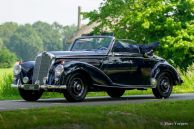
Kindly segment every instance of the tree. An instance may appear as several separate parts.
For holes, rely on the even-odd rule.
[[[9,41],[7,45],[7,49],[8,47],[9,49],[17,54],[18,58],[25,60],[34,60],[36,55],[43,50],[43,44],[41,39],[37,33],[32,27],[33,26],[26,24],[28,25],[20,26],[19,26],[15,33],[11,36]]]
[[[52,28],[60,33],[62,36],[63,38],[65,36],[66,39],[70,39],[77,30],[77,26],[73,25],[71,25],[63,26],[59,24],[56,22],[55,21],[52,25]]]
[[[66,35],[65,36],[68,41],[71,37],[72,39],[73,34],[77,31],[77,26],[73,25],[69,26],[65,26],[63,27],[64,33],[63,31],[64,34],[62,35]]]
[[[16,59],[16,55],[8,50],[8,49],[4,47],[3,42],[0,38],[0,68],[8,68],[12,66],[15,62],[17,58]]]
[[[2,42],[0,42],[0,47],[3,46],[11,51],[12,51],[18,55],[16,56],[20,59],[27,60],[33,60],[37,53],[41,52],[42,51],[58,51],[63,49],[65,38],[67,39],[71,37],[76,30],[76,28],[74,25],[70,26],[64,26],[57,23],[49,24],[44,22],[38,21],[31,25],[29,24],[23,25],[19,25],[16,23],[12,22],[8,22],[0,25],[0,37],[2,40]]]
[[[18,28],[18,24],[13,22],[7,22],[1,25],[0,26],[0,38],[3,40],[4,44],[8,43],[10,38],[16,30]]]
[[[71,43],[71,41],[70,41],[74,34],[77,30],[77,26],[73,25],[69,26],[64,26],[63,29],[63,36],[64,34],[63,44],[64,50],[68,50],[69,47]]]
[[[2,39],[0,37],[0,51],[4,46]]]
[[[59,31],[60,30],[58,30],[54,28],[53,27],[53,26],[47,23],[41,22],[40,21],[35,23],[32,26],[37,33],[39,35],[43,42],[43,48],[45,51],[49,51],[62,50],[63,46],[63,38]]]
[[[100,8],[91,12],[83,14],[85,18],[89,18],[91,22],[98,22],[99,24],[94,30],[95,33],[99,33],[101,31],[108,30],[114,32],[117,38],[124,38],[133,39],[141,43],[147,43],[160,40],[161,44],[158,50],[158,54],[177,66],[180,66],[181,68],[185,68],[193,62],[194,62],[194,1],[192,0],[139,0],[107,0],[103,3],[102,3]]]

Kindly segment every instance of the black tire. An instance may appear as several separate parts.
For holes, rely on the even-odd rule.
[[[80,73],[77,73],[73,74],[69,77],[67,85],[67,88],[64,93],[64,97],[65,97],[67,101],[72,102],[80,102],[84,100],[86,96],[88,89],[88,85],[86,81],[81,75]]]
[[[156,79],[157,80],[157,84],[156,88],[154,88],[152,89],[153,93],[156,98],[169,98],[170,94],[171,95],[173,87],[172,82],[172,81],[171,77],[168,73],[164,72],[160,74],[159,75]]]
[[[43,92],[44,91],[38,91],[26,90],[19,88],[19,92],[21,97],[25,100],[28,101],[36,101],[42,96]]]
[[[110,97],[115,98],[119,98],[125,93],[125,89],[111,89],[107,90],[107,93]]]

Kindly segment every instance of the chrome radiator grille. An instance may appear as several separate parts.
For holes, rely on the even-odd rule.
[[[47,53],[45,52],[43,53],[38,56],[37,56],[34,69],[33,72],[32,82],[33,84],[37,83],[41,85],[43,84],[43,78],[46,77],[47,77],[48,71],[50,67],[52,59],[52,57]]]

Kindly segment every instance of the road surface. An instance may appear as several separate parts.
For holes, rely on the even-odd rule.
[[[6,100],[0,101],[0,111],[11,110],[27,109],[36,108],[46,107],[57,106],[73,106],[92,105],[104,105],[117,104],[136,103],[154,102],[165,101],[185,100],[189,100],[194,99],[194,93],[189,93],[185,94],[172,94],[170,98],[168,99],[154,99],[156,98],[152,95],[135,95],[125,96],[121,98],[117,99],[113,99],[109,97],[89,97],[83,102],[73,103],[67,102],[64,98],[54,99],[41,99],[36,102],[27,102],[23,100]]]

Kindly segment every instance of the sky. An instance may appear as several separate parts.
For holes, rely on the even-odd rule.
[[[33,23],[37,21],[43,21],[49,23],[57,22],[63,25],[66,25],[77,24],[77,10],[78,6],[81,6],[83,12],[84,11],[90,11],[98,8],[103,0],[0,0],[0,24],[11,21],[16,22],[20,24]],[[81,22],[83,23],[82,24],[89,22],[86,20]]]

